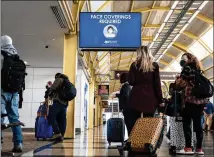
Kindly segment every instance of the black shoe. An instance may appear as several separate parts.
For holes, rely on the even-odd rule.
[[[50,140],[50,141],[61,142],[64,140],[64,139],[61,134],[57,134],[53,135],[53,136]]]
[[[169,154],[176,154],[176,147],[175,146],[171,146],[169,149]]]
[[[19,144],[14,146],[14,149],[13,147],[12,152],[17,153],[21,153],[23,149],[23,145],[21,143]]]

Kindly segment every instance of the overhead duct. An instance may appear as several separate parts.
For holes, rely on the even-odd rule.
[[[68,25],[63,13],[61,7],[57,6],[50,6],[50,7],[56,18],[58,23],[59,24],[61,28],[68,28]]]

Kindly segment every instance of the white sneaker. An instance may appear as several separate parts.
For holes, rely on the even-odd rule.
[[[181,150],[176,150],[176,154],[181,154],[190,155],[194,155],[194,151],[193,153],[192,148],[185,148]]]
[[[198,155],[204,155],[204,151],[203,153],[202,149],[196,149],[195,154]]]

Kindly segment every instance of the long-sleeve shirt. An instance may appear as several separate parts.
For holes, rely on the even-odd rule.
[[[214,105],[210,102],[206,104],[204,108],[204,112],[207,114],[214,114]]]

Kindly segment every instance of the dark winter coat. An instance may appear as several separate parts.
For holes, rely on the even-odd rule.
[[[120,110],[123,110],[127,108],[128,104],[128,99],[131,91],[131,87],[128,83],[124,83],[120,91],[120,94],[116,94],[116,97],[120,98],[119,99],[119,106]]]
[[[153,64],[155,68],[153,72],[149,72],[145,73],[139,70],[140,65],[136,65],[135,63],[132,63],[129,73],[129,79],[128,81],[131,86],[133,86],[131,93],[130,93],[128,106],[133,109],[139,112],[154,114],[157,108],[162,102],[162,94],[160,77],[159,70],[159,66],[158,64],[154,62]]]

